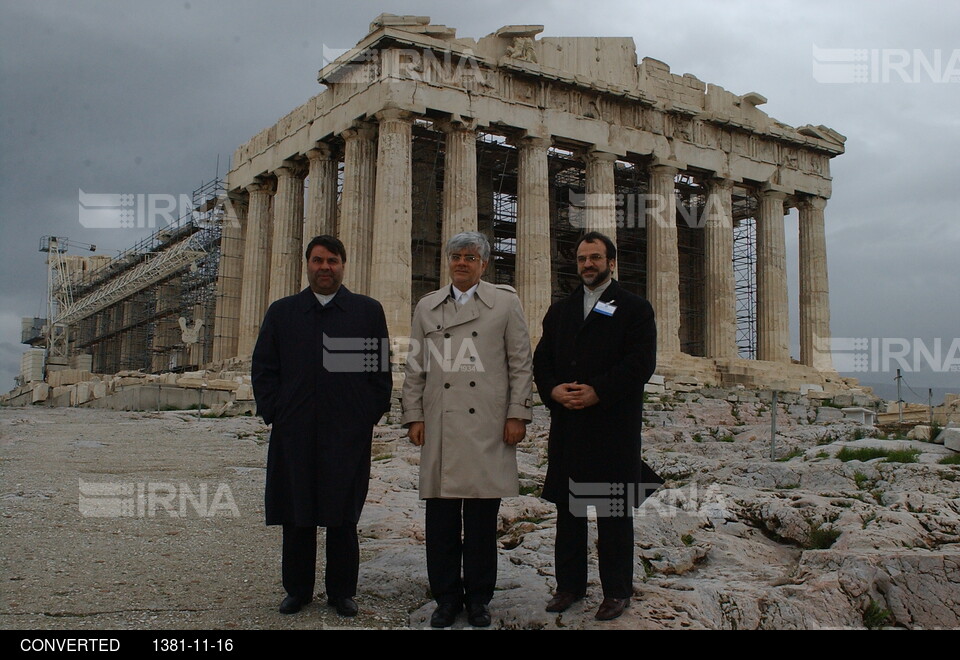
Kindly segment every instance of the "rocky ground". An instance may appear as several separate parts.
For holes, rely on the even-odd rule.
[[[523,496],[504,501],[501,511],[499,588],[491,605],[495,627],[529,629],[586,628],[667,629],[693,628],[960,627],[960,466],[937,463],[952,451],[931,443],[877,439],[875,430],[839,420],[801,399],[779,406],[775,461],[770,458],[770,403],[754,396],[712,397],[687,392],[647,405],[644,456],[668,483],[640,508],[635,519],[638,544],[634,601],[624,617],[599,624],[592,618],[601,597],[595,559],[591,560],[589,596],[560,616],[542,610],[554,586],[552,553],[555,522],[552,506],[535,497],[545,475],[547,419],[541,407],[519,454]],[[360,617],[341,619],[320,598],[295,617],[276,613],[280,598],[280,530],[263,526],[263,485],[268,429],[255,417],[204,419],[185,412],[131,413],[75,408],[0,408],[0,531],[2,535],[0,627],[11,629],[209,629],[424,628],[432,609],[425,572],[422,504],[416,494],[418,453],[394,424],[376,428],[372,484],[361,524]],[[842,461],[835,457],[844,446],[915,450],[916,462]]]

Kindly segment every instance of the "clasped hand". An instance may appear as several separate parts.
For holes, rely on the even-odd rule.
[[[566,408],[572,410],[580,410],[595,405],[599,403],[599,399],[593,387],[589,385],[573,382],[571,383],[562,383],[553,388],[551,393],[551,397]]]

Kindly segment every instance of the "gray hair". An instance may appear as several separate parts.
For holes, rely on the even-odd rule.
[[[473,231],[459,233],[452,237],[448,242],[446,246],[446,254],[451,254],[458,250],[469,248],[475,248],[479,253],[480,257],[483,262],[489,261],[491,250],[489,242],[485,235],[481,233]]]

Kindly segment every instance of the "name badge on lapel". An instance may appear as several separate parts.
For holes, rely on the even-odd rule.
[[[598,301],[593,309],[598,313],[608,316],[612,316],[617,309],[613,302],[612,300],[608,302]]]

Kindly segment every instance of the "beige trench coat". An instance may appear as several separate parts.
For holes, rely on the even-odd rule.
[[[420,465],[420,498],[499,498],[518,495],[516,450],[502,441],[506,418],[531,419],[532,360],[529,335],[519,298],[511,287],[481,281],[472,299],[461,306],[450,295],[447,287],[424,296],[416,306],[411,331],[411,352],[407,360],[402,396],[402,425],[423,420],[425,436]]]

